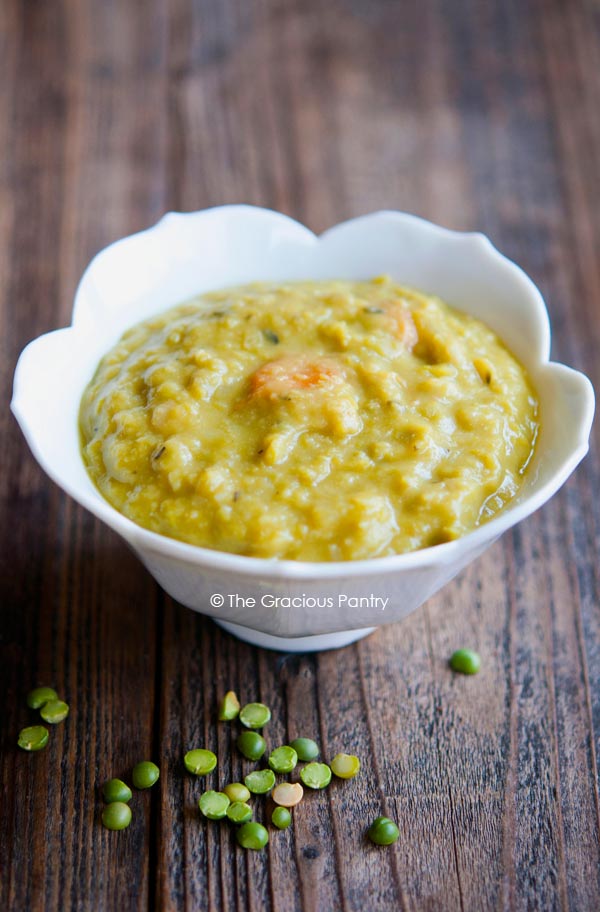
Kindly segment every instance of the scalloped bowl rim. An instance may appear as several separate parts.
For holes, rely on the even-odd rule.
[[[22,352],[16,368],[11,408],[34,456],[48,475],[73,498],[124,538],[134,547],[216,570],[229,570],[243,577],[266,576],[271,579],[310,580],[396,573],[401,570],[453,563],[465,550],[473,551],[489,543],[544,504],[562,485],[587,453],[594,412],[594,391],[589,379],[584,374],[550,359],[550,328],[549,317],[540,291],[525,272],[496,248],[484,233],[451,230],[411,214],[393,210],[381,210],[339,223],[319,235],[287,216],[272,210],[242,204],[215,207],[195,212],[168,212],[154,226],[115,241],[97,253],[84,271],[76,292],[71,326],[44,334],[31,341]],[[85,299],[83,291],[91,274],[106,257],[131,242],[164,230],[178,219],[188,220],[225,212],[233,217],[238,214],[277,220],[278,225],[284,223],[298,233],[299,240],[316,244],[360,224],[366,228],[376,220],[389,219],[411,225],[421,231],[425,230],[449,243],[469,243],[512,274],[519,281],[524,298],[535,313],[538,345],[537,358],[533,363],[539,371],[548,368],[565,373],[565,380],[578,383],[581,406],[578,434],[569,455],[547,481],[519,502],[502,510],[497,516],[458,539],[431,547],[388,556],[349,561],[316,562],[245,556],[190,544],[153,532],[138,525],[120,513],[93,487],[83,490],[60,473],[39,446],[22,403],[22,391],[27,382],[27,361],[34,348],[61,334],[76,334],[85,324]]]

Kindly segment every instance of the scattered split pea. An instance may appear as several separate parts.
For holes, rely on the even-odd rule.
[[[466,648],[462,648],[455,651],[451,656],[449,662],[451,669],[462,674],[472,675],[476,674],[480,669],[481,661],[479,654],[471,649]]]
[[[160,771],[157,765],[150,761],[141,761],[133,767],[132,776],[133,785],[138,789],[144,789],[152,787],[158,780],[160,775]]]

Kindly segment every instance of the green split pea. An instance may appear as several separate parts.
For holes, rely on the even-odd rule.
[[[337,778],[348,779],[355,777],[358,773],[360,769],[360,760],[356,756],[343,753],[338,753],[333,759],[330,764],[332,771]]]
[[[250,805],[244,802],[239,801],[235,801],[228,806],[226,810],[227,817],[234,823],[239,824],[243,824],[252,819],[252,809]]]
[[[300,777],[304,785],[312,789],[321,789],[326,787],[330,783],[332,775],[330,767],[326,763],[311,762],[301,770]]]
[[[269,757],[268,763],[270,768],[277,773],[283,774],[291,772],[296,766],[298,762],[298,756],[295,750],[289,746],[282,746],[272,751]]]
[[[40,709],[40,714],[43,720],[51,724],[57,724],[65,720],[69,713],[69,708],[68,704],[61,700],[57,699],[51,699],[44,704]]]
[[[246,786],[252,793],[259,794],[265,794],[271,791],[275,784],[275,775],[273,771],[269,769],[265,769],[252,772],[245,777],[244,782]]]
[[[184,757],[184,764],[189,773],[199,776],[206,775],[216,768],[217,762],[217,757],[213,752],[205,749],[194,749],[187,752]]]
[[[378,845],[385,846],[393,844],[399,837],[399,830],[396,824],[390,818],[383,816],[379,816],[373,822],[367,831],[367,835],[371,842]]]
[[[236,743],[239,750],[247,759],[257,761],[262,757],[266,749],[266,741],[258,732],[246,731],[239,735]]]
[[[27,695],[27,706],[34,710],[39,709],[52,700],[58,700],[58,693],[52,688],[43,686],[34,689]]]
[[[117,778],[112,778],[105,783],[102,790],[103,799],[108,804],[116,802],[127,803],[132,799],[132,791],[126,783]]]
[[[303,762],[309,762],[315,760],[319,754],[319,748],[315,741],[309,738],[299,737],[290,742],[290,747],[296,751],[298,759]]]
[[[112,830],[122,830],[128,827],[132,818],[132,813],[129,805],[124,802],[116,801],[106,805],[102,814],[102,822],[105,828]]]
[[[471,649],[466,648],[462,648],[455,651],[450,658],[449,663],[452,670],[463,674],[472,675],[477,673],[480,669],[481,661],[479,654]]]
[[[224,787],[223,791],[229,798],[232,803],[240,802],[243,803],[248,801],[251,795],[251,794],[247,787],[241,783],[237,782],[233,782]]]
[[[152,787],[158,780],[160,775],[160,771],[157,765],[150,761],[143,761],[135,765],[132,772],[132,779],[134,787],[138,789],[144,789]]]
[[[260,729],[270,721],[271,717],[271,711],[265,704],[259,703],[248,703],[240,710],[239,719],[246,728],[253,729]]]
[[[49,739],[49,733],[48,729],[40,725],[35,726],[30,726],[25,728],[20,731],[18,739],[18,746],[22,749],[28,751],[37,751],[46,747]]]
[[[218,792],[213,790],[209,790],[201,795],[198,803],[201,813],[210,820],[216,820],[221,819],[226,816],[230,803],[228,796],[222,792]]]
[[[271,821],[274,826],[279,829],[285,829],[291,825],[292,820],[292,816],[290,812],[286,807],[278,806],[273,811],[271,817]]]
[[[246,849],[257,850],[263,849],[267,844],[269,840],[268,832],[264,826],[256,822],[248,822],[243,825],[237,830],[236,837],[239,845]]]
[[[219,721],[232,721],[240,714],[240,704],[236,694],[232,691],[228,691],[221,702],[219,709],[218,716]]]

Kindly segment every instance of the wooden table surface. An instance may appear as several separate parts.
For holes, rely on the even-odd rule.
[[[251,648],[165,596],[119,539],[57,489],[36,465],[7,407],[1,409],[1,672],[0,909],[7,910],[249,910],[542,909],[600,909],[600,832],[597,766],[600,734],[599,485],[598,431],[590,455],[560,493],[404,623],[383,628],[356,646],[318,655],[284,655]],[[91,255],[112,240],[153,223],[164,211],[243,201],[281,209],[319,230],[350,216],[384,207],[409,210],[456,229],[481,229],[531,274],[547,298],[554,330],[553,354],[600,382],[600,12],[599,0],[466,0],[415,2],[381,0],[4,0],[0,5],[0,369],[5,406],[18,353],[32,337],[68,323],[75,285]],[[355,782],[312,795],[296,810],[293,828],[273,837],[268,852],[248,854],[235,847],[228,827],[201,821],[195,805],[201,785],[182,772],[182,751],[201,743],[220,752],[224,776],[242,773],[226,727],[214,724],[217,699],[230,686],[245,700],[264,699],[275,711],[270,737],[281,742],[300,733],[316,734],[327,757],[344,748],[361,755],[364,770]],[[101,828],[98,787],[109,775],[125,775],[140,757],[156,758],[162,770],[159,787],[135,795],[130,830],[116,835]],[[17,750],[17,731],[32,720],[23,698],[35,683],[52,683],[69,701],[72,713],[40,755]],[[365,823],[381,812],[398,820],[402,838],[387,851],[364,842]],[[480,650],[484,666],[476,678],[453,677],[446,664],[450,651],[465,643]]]

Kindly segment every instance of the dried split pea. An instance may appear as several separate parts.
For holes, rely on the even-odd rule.
[[[399,830],[397,826],[391,819],[384,816],[379,816],[373,822],[367,831],[367,835],[371,842],[377,845],[387,846],[396,842],[399,837]]]
[[[58,699],[51,699],[44,704],[40,709],[40,715],[45,721],[51,724],[57,724],[65,720],[69,713],[69,706],[65,702]]]
[[[304,792],[302,785],[298,783],[283,782],[276,786],[273,791],[271,797],[276,804],[287,808],[295,806],[302,800]]]
[[[330,764],[331,770],[337,778],[348,779],[355,777],[358,773],[360,769],[360,760],[356,756],[343,753],[338,753],[333,759]]]
[[[210,820],[217,820],[226,816],[230,804],[230,800],[226,794],[212,790],[209,790],[202,794],[198,802],[201,813]]]
[[[319,748],[315,741],[309,738],[299,737],[290,742],[290,746],[296,751],[299,760],[303,762],[309,762],[315,760],[319,754]]]
[[[105,783],[102,789],[103,800],[108,804],[116,802],[127,803],[132,799],[132,791],[126,783],[117,778],[112,778]]]
[[[275,775],[272,770],[268,769],[253,771],[245,777],[244,782],[246,786],[252,793],[259,794],[265,794],[271,791],[275,784]]]
[[[184,757],[184,764],[187,770],[191,773],[198,776],[206,775],[216,768],[217,762],[217,757],[212,751],[198,748],[188,751]]]
[[[481,661],[479,654],[471,649],[462,648],[455,651],[450,658],[449,663],[452,670],[463,674],[472,675],[477,673],[480,669]]]
[[[272,751],[268,761],[270,768],[276,772],[281,774],[291,772],[296,766],[298,762],[298,756],[296,752],[292,747],[286,746],[282,746]]]
[[[252,819],[252,810],[251,806],[244,802],[239,801],[235,801],[228,806],[226,812],[228,818],[233,822],[237,824],[243,824]]]
[[[266,846],[269,840],[268,832],[264,826],[256,822],[248,822],[241,826],[236,833],[237,840],[240,846],[247,849],[256,850],[260,850]]]
[[[279,829],[285,829],[290,826],[292,819],[292,815],[286,807],[282,806],[278,806],[273,811],[271,817],[271,821],[274,826]]]
[[[239,750],[247,759],[256,761],[262,757],[266,749],[266,741],[258,732],[246,731],[239,735],[236,743]]]
[[[235,782],[236,783],[231,783],[224,787],[223,791],[229,798],[232,803],[239,802],[247,802],[251,796],[249,789],[241,783]]]
[[[240,720],[245,727],[251,729],[259,729],[268,723],[271,718],[271,711],[265,704],[259,703],[249,703],[242,708],[239,713]]]
[[[218,717],[219,721],[231,721],[238,717],[240,710],[240,703],[236,694],[232,691],[228,691],[223,698],[219,707]]]
[[[116,831],[126,829],[129,825],[132,818],[132,813],[129,805],[124,802],[116,801],[107,805],[104,809],[102,815],[102,822],[105,828]]]
[[[27,696],[27,706],[33,709],[39,709],[52,700],[58,700],[58,693],[52,688],[44,686],[33,689]]]
[[[132,778],[133,784],[136,789],[144,789],[152,787],[158,780],[160,775],[160,771],[157,765],[150,761],[141,761],[132,769]]]
[[[20,731],[18,739],[18,746],[22,749],[28,751],[37,751],[46,747],[49,739],[49,731],[43,726],[30,726],[25,728]]]
[[[325,763],[313,762],[303,768],[300,773],[300,777],[304,785],[312,789],[321,789],[326,787],[330,783],[332,774],[329,766]]]

